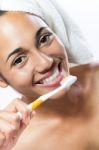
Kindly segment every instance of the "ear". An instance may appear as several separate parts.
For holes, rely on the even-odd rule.
[[[9,85],[8,84],[5,79],[1,76],[0,77],[0,87],[5,88]]]

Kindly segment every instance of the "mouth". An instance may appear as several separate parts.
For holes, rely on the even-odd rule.
[[[55,87],[60,85],[61,80],[65,77],[66,77],[66,74],[60,62],[58,65],[54,67],[51,71],[48,71],[44,77],[38,81],[36,83],[37,86],[48,87]]]

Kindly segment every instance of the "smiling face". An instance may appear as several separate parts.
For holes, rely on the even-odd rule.
[[[68,61],[65,48],[61,42],[58,38],[50,29],[42,19],[33,15],[22,13],[16,12],[18,13],[10,13],[10,12],[0,16],[0,71],[2,75],[6,82],[5,86],[8,83],[15,89],[20,92],[24,95],[28,97],[34,97],[34,94],[38,96],[50,91],[54,89],[59,86],[60,82],[63,78],[69,74],[68,67]],[[3,84],[3,79],[2,82]]]

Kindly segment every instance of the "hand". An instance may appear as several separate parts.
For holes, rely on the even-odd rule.
[[[27,104],[26,104],[19,99],[14,100],[12,103],[11,103],[3,110],[0,111],[0,150],[10,150],[13,146],[18,138],[23,129],[27,126],[32,117],[34,112],[29,109]],[[22,118],[20,118],[20,115],[16,112],[20,112],[22,114]]]

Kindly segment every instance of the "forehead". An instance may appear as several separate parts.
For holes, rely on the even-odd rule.
[[[27,37],[27,41],[32,35],[32,37],[35,36],[36,31],[41,27],[47,27],[46,23],[40,18],[34,15],[28,14],[29,13],[14,12],[16,13],[12,12],[13,13],[9,12],[1,16],[0,17],[0,56],[4,57],[3,56],[3,55],[6,56],[6,54],[5,53],[9,51],[11,48],[11,50],[15,48],[19,44],[24,42],[24,44]]]
[[[9,26],[13,25],[11,26],[16,25],[14,26],[18,25],[22,25],[21,24],[27,25],[28,23],[28,25],[32,23],[33,25],[34,23],[34,26],[39,24],[43,25],[42,24],[44,25],[46,23],[42,20],[44,19],[42,19],[38,16],[28,13],[18,12],[8,12],[4,13],[4,14],[0,16],[0,25],[9,25]]]
[[[18,13],[20,12],[13,13],[9,12],[11,13],[7,13],[1,16],[0,17],[0,39],[2,39],[2,37],[8,38],[6,37],[9,36],[9,32],[11,36],[11,32],[12,34],[12,35],[19,33],[21,32],[19,31],[23,32],[21,31],[26,32],[28,29],[28,33],[30,28],[30,31],[32,27],[32,29],[35,33],[37,29],[41,26],[47,26],[44,21],[40,18],[34,15],[32,15],[25,13]]]

